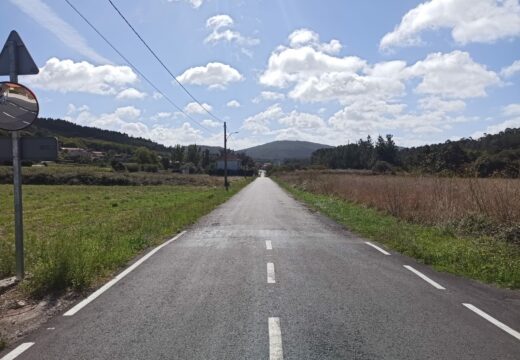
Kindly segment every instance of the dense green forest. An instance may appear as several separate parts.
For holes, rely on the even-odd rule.
[[[446,141],[445,143],[408,148],[398,148],[393,140],[392,135],[380,136],[374,141],[369,137],[365,140],[359,140],[359,142],[328,149],[321,149],[314,152],[311,161],[314,165],[319,165],[334,169],[370,169],[380,172],[402,171],[434,174],[487,177],[495,176],[516,178],[520,176],[520,129],[508,129],[497,134],[484,136],[478,139],[465,138],[457,141]]]

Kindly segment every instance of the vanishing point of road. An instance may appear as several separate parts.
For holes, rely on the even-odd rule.
[[[404,256],[387,252],[376,244],[369,243],[295,201],[269,178],[259,178],[179,236],[147,254],[90,297],[76,305],[63,315],[57,317],[3,354],[12,359],[386,359],[516,359],[520,359],[520,297],[518,292],[499,289],[447,274],[439,273]]]

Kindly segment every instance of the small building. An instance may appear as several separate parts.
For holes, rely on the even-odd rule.
[[[61,150],[63,153],[71,157],[90,157],[90,156],[89,152],[85,149],[81,148],[63,147],[62,146]]]
[[[242,160],[237,157],[231,154],[227,156],[227,169],[230,171],[237,171],[241,170],[241,166]],[[224,170],[224,157],[222,157],[217,160],[217,170]]]
[[[105,156],[104,152],[97,151],[93,151],[89,154],[91,154],[91,158],[94,160],[96,159],[100,159],[104,157]]]

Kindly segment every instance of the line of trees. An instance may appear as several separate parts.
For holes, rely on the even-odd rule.
[[[352,143],[331,148],[319,149],[312,154],[311,163],[322,165],[334,169],[371,169],[376,168],[382,171],[391,171],[392,167],[398,164],[398,148],[393,140],[393,136],[389,134],[385,137],[379,136],[375,143],[369,135],[365,140],[361,139],[356,143]]]
[[[379,136],[375,142],[369,137],[365,140],[360,140],[356,143],[349,144],[327,149],[320,149],[313,153],[311,160],[313,164],[335,169],[369,169],[379,172],[392,172],[398,170],[410,172],[449,175],[488,177],[494,176],[516,178],[520,177],[520,129],[508,129],[498,134],[486,135],[478,139],[462,139],[458,141],[446,141],[445,143],[408,148],[400,148],[396,146],[392,135]]]
[[[110,159],[106,159],[116,171],[141,171],[156,172],[160,170],[170,170],[174,172],[193,173],[206,173],[213,174],[216,169],[216,161],[223,156],[223,150],[211,152],[208,148],[193,144],[193,145],[184,146],[178,145],[171,147],[169,151],[158,153],[145,147],[140,147],[136,149],[134,153],[129,156],[120,157],[120,155]],[[252,170],[255,166],[253,159],[242,153],[236,153],[232,150],[228,150],[228,156],[233,156],[240,159],[243,170]]]

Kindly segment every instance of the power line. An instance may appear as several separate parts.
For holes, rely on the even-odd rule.
[[[147,43],[132,25],[113,2],[112,0],[108,0],[111,5],[139,39],[156,59],[169,74],[182,89],[207,113],[216,120],[222,123],[225,122],[217,117],[202,104],[177,78],[169,69],[159,57]]]
[[[178,110],[185,115],[188,119],[201,128],[210,133],[212,132],[190,116],[181,108],[174,102],[151,81],[127,58],[96,28],[72,3],[68,0],[64,0],[85,22],[106,42],[126,63],[145,80],[148,84],[160,94],[172,105]]]

